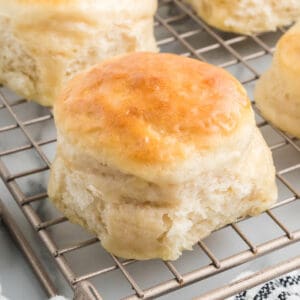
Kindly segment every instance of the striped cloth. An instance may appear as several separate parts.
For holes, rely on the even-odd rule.
[[[266,300],[264,299],[273,300],[300,300],[300,271],[295,271],[265,283],[257,286],[249,290],[242,292],[235,296],[228,299],[229,300]],[[248,272],[243,274],[238,278],[240,279],[246,276],[252,274]]]

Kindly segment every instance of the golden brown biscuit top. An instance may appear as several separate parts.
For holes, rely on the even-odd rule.
[[[94,152],[105,152],[105,156],[123,158],[128,161],[145,164],[167,163],[179,159],[185,159],[187,154],[187,148],[192,148],[201,151],[222,144],[223,139],[232,134],[238,128],[246,114],[252,113],[251,107],[246,94],[239,82],[223,69],[192,59],[170,54],[134,53],[107,61],[96,66],[85,73],[80,74],[71,81],[55,104],[55,118],[58,129],[62,136],[78,145]]]
[[[108,12],[112,14],[117,13],[127,14],[132,17],[135,16],[152,15],[157,6],[157,0],[140,0],[136,1],[132,0],[121,0],[123,1],[115,0],[0,0],[0,12],[6,14],[16,16],[25,13],[30,13],[34,14],[38,17],[44,17],[38,15],[38,9],[40,13],[45,13],[45,19],[48,11],[64,11],[69,13],[78,11],[91,13],[92,15],[101,12]]]
[[[278,43],[276,50],[276,54],[280,61],[284,66],[285,68],[298,74],[300,74],[300,22],[297,23],[297,24],[292,27],[289,31],[282,36]]]
[[[16,0],[21,4],[41,4],[58,5],[60,4],[73,3],[78,1],[70,0]]]
[[[25,7],[36,7],[40,6],[43,7],[57,7],[65,5],[76,5],[81,1],[79,0],[10,0],[8,1],[4,0],[0,0],[0,6],[1,10],[5,10],[6,7],[10,7],[14,8],[21,9]]]

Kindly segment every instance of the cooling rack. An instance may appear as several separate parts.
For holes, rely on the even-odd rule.
[[[19,227],[15,221],[13,217],[9,212],[3,203],[0,198],[0,222],[3,223],[8,230],[10,234],[13,238],[17,245],[23,253],[31,266],[34,272],[38,274],[38,278],[43,286],[47,290],[51,293],[57,291],[51,280],[35,253],[31,247],[29,242],[27,241]]]
[[[272,151],[276,167],[279,192],[279,200],[274,207],[260,216],[241,220],[213,233],[210,237],[198,243],[191,252],[185,252],[179,260],[174,262],[154,260],[149,261],[123,260],[107,253],[101,247],[97,238],[90,235],[77,226],[72,224],[53,207],[47,196],[46,190],[50,164],[54,156],[56,140],[54,123],[51,111],[34,103],[21,99],[2,86],[0,92],[0,173],[2,180],[35,231],[46,247],[70,286],[74,291],[74,299],[101,299],[101,294],[104,299],[148,299],[164,295],[165,299],[175,299],[177,290],[181,293],[178,299],[187,299],[184,287],[193,284],[205,283],[207,278],[216,279],[217,283],[204,285],[199,289],[198,299],[223,299],[238,292],[300,267],[300,256],[288,257],[291,244],[297,247],[293,253],[299,253],[300,227],[299,209],[300,181],[300,142],[273,127],[260,116],[253,102],[257,123]],[[256,81],[271,60],[277,40],[285,32],[284,28],[272,33],[268,33],[252,36],[243,36],[221,32],[210,27],[197,17],[189,7],[179,0],[161,0],[155,19],[155,33],[161,52],[171,52],[199,59],[225,68],[241,81],[251,96]],[[228,284],[224,283],[220,284],[219,278],[229,270],[234,270],[269,253],[277,255],[276,262],[270,260],[254,274]],[[38,271],[37,275],[44,284],[46,292],[51,296],[56,293],[47,275]]]

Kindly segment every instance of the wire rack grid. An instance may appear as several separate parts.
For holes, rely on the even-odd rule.
[[[115,272],[121,274],[126,283],[130,288],[128,294],[117,295],[120,299],[148,299],[172,292],[190,284],[218,274],[281,248],[285,248],[300,241],[300,219],[292,229],[286,219],[283,221],[281,210],[295,211],[299,202],[300,162],[300,144],[298,140],[283,133],[270,125],[261,117],[253,104],[257,119],[257,124],[266,138],[274,157],[277,170],[277,180],[280,194],[279,201],[263,215],[266,223],[276,227],[277,236],[272,236],[266,231],[261,240],[255,240],[257,232],[253,234],[246,233],[246,222],[250,228],[257,218],[248,218],[227,226],[224,230],[231,230],[243,245],[238,252],[218,256],[218,249],[224,245],[214,247],[214,237],[200,241],[193,250],[201,259],[193,261],[194,268],[189,269],[185,268],[184,254],[180,263],[165,261],[144,261],[143,272],[150,273],[154,264],[160,263],[167,274],[164,279],[149,286],[140,285],[138,274],[134,274],[132,266],[141,262],[134,260],[123,260],[105,252],[101,247],[97,238],[82,233],[76,234],[76,240],[69,241],[68,237],[73,229],[67,219],[54,209],[47,197],[46,186],[50,164],[53,157],[56,140],[52,113],[47,109],[17,97],[2,86],[0,92],[0,174],[3,181],[34,229],[53,257],[66,280],[74,290],[76,299],[101,299],[102,290],[92,283],[94,279]],[[172,52],[206,61],[223,67],[238,77],[251,95],[254,84],[261,74],[263,62],[270,62],[276,42],[286,29],[281,29],[277,32],[251,36],[243,36],[221,32],[211,28],[195,15],[189,7],[179,0],[160,0],[158,11],[155,18],[155,34],[162,52]],[[300,267],[300,257],[296,257],[276,264],[242,280],[204,292],[198,299],[221,299],[258,284],[276,276]],[[75,259],[75,254],[92,246],[96,247],[94,253],[102,251],[106,259],[102,266],[97,267],[97,257],[85,256],[86,261]],[[45,289],[50,296],[55,294],[54,288],[49,283]],[[82,265],[90,265],[90,270],[82,273]],[[292,213],[290,218],[297,218]]]

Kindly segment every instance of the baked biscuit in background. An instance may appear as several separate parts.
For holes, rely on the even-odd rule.
[[[271,153],[255,124],[253,111],[245,91],[239,82],[223,69],[193,59],[170,54],[134,53],[106,61],[79,75],[70,81],[54,105],[54,113],[58,134],[58,144],[56,157],[52,167],[48,191],[53,202],[72,222],[80,224],[97,235],[105,249],[120,257],[142,259],[158,258],[173,260],[179,257],[184,249],[191,249],[196,242],[210,234],[213,230],[235,221],[240,217],[258,214],[267,209],[274,203],[277,197],[274,168]]]
[[[283,35],[277,44],[272,64],[270,68],[258,81],[255,92],[255,99],[258,107],[265,118],[282,130],[296,137],[300,138],[300,22],[299,22]]]
[[[277,27],[291,24],[294,21],[300,18],[300,0],[227,0],[183,0],[190,4],[201,18],[210,25],[224,31],[234,32],[244,34],[251,34],[269,31],[274,31]]]
[[[96,63],[113,56],[136,51],[157,51],[153,31],[153,18],[157,5],[157,0],[108,0],[73,0],[0,0],[0,83],[4,84],[25,98],[37,101],[42,105],[51,106],[64,83],[70,79],[77,73]]]

